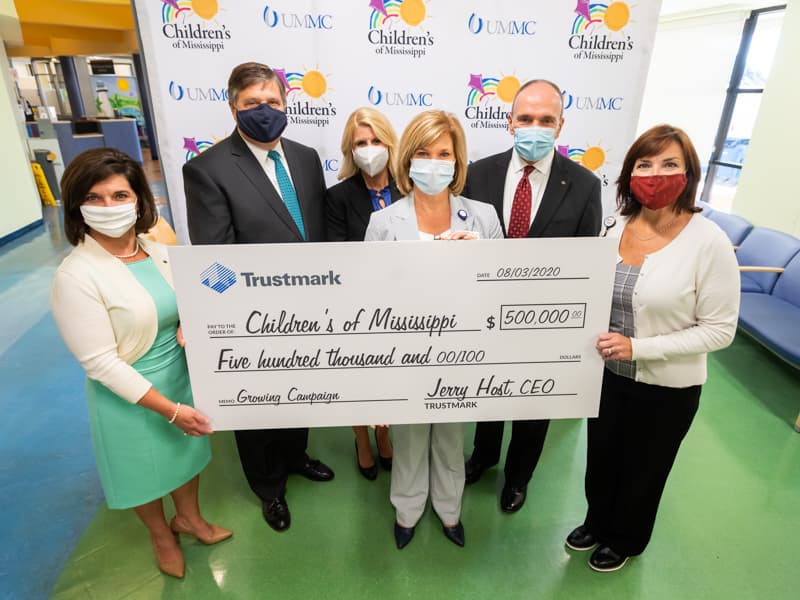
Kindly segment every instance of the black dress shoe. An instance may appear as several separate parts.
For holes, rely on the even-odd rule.
[[[481,477],[484,471],[494,465],[485,465],[473,456],[465,462],[465,484],[471,484],[477,482]]]
[[[601,545],[591,555],[589,561],[589,566],[594,570],[600,572],[610,572],[619,570],[625,565],[629,557],[618,554],[608,546]]]
[[[360,472],[362,476],[368,480],[373,481],[377,478],[378,472],[378,468],[374,463],[368,467],[362,467],[359,461],[358,446],[356,441],[355,443],[355,448],[357,465]]]
[[[290,513],[285,498],[280,497],[262,501],[262,513],[266,521],[274,530],[279,532],[287,530],[289,528],[291,521]]]
[[[443,525],[443,532],[446,537],[455,544],[462,548],[465,544],[465,536],[463,524],[459,521],[456,525],[452,527],[448,527]]]
[[[334,472],[325,464],[318,460],[307,458],[305,462],[296,472],[313,481],[331,481],[334,477]]]
[[[575,528],[567,537],[565,543],[571,549],[578,551],[584,551],[589,550],[595,546],[598,542],[594,535],[589,530],[586,526],[582,525]]]
[[[382,468],[387,471],[392,471],[393,457],[384,457],[379,455],[379,462]]]
[[[398,549],[403,549],[410,542],[413,537],[415,529],[414,527],[407,528],[401,526],[395,522],[394,529],[394,533],[396,544]]]
[[[516,487],[505,484],[501,493],[500,503],[501,509],[505,512],[512,513],[518,511],[525,503],[527,492],[527,486]]]

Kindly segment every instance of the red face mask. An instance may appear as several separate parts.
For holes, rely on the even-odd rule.
[[[630,177],[630,190],[633,196],[641,205],[652,210],[657,210],[673,204],[678,198],[686,187],[687,181],[685,173],[677,173],[679,174],[661,175],[639,176]]]

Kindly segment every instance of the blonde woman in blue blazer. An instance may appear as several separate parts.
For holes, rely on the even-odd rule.
[[[371,215],[364,241],[409,240],[465,240],[483,238],[503,238],[502,229],[495,210],[491,205],[458,196],[465,184],[467,164],[465,135],[455,115],[441,111],[427,111],[417,115],[409,124],[401,138],[394,168],[398,190],[405,196],[390,206]],[[394,453],[390,497],[396,512],[394,532],[398,549],[405,547],[412,539],[416,524],[422,515],[429,495],[434,509],[442,523],[445,536],[460,547],[464,545],[464,529],[460,519],[464,480],[463,441],[463,423],[437,423],[394,426]]]

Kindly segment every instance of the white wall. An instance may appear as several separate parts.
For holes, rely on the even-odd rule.
[[[798,73],[798,59],[800,55],[800,37],[796,33],[800,24],[800,0],[788,0],[783,27],[770,76],[765,87],[760,108],[748,149],[733,205],[733,211],[756,225],[778,229],[800,237],[800,186],[794,176],[799,170],[793,154],[800,139],[800,121],[797,116],[797,99],[800,93],[800,77]]]
[[[691,13],[662,17],[659,24],[637,129],[637,134],[657,124],[666,123],[683,128],[695,144],[701,163],[705,165],[710,157],[733,65],[739,44],[744,21],[749,14],[749,10],[725,8],[724,12],[699,14]]]
[[[28,157],[28,151],[24,139],[24,128],[11,77],[9,63],[4,44],[0,42],[0,141],[0,182],[2,182],[2,196],[0,215],[0,239],[42,218],[41,206],[37,189],[34,182]]]

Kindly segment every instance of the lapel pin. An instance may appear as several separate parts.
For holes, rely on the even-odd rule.
[[[457,215],[462,221],[466,221],[467,217],[467,213],[464,209],[460,209],[457,211]]]

